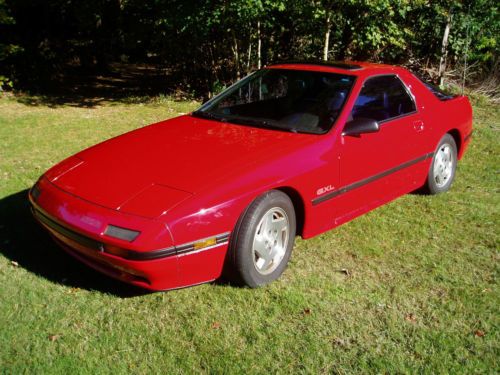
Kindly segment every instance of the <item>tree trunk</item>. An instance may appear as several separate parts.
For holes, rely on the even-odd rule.
[[[236,77],[238,81],[241,77],[240,70],[240,65],[239,50],[238,42],[235,35],[234,30],[233,33],[233,49],[234,61],[236,72]]]
[[[448,15],[447,21],[444,32],[442,42],[441,53],[441,57],[440,59],[438,75],[439,79],[439,86],[443,86],[444,80],[444,76],[446,67],[447,49],[449,34],[451,26],[453,14],[452,16],[451,8],[448,14]]]
[[[326,20],[326,28],[324,42],[323,56],[323,60],[326,61],[328,60],[329,45],[330,33],[330,27],[331,17],[330,12],[328,12]]]
[[[211,99],[213,96],[213,92],[214,82],[220,82],[220,80],[218,74],[218,67],[215,60],[214,53],[214,49],[215,45],[211,42],[208,46],[209,58],[211,63],[211,67],[208,82],[209,89],[207,94],[207,98],[203,98],[206,99]]]
[[[250,70],[251,66],[251,62],[252,44],[252,40],[251,33],[250,33],[248,45],[247,60],[246,68],[247,74]]]
[[[261,69],[262,64],[261,63],[261,25],[259,20],[257,23],[257,34],[258,38],[257,49],[257,68],[260,69]]]

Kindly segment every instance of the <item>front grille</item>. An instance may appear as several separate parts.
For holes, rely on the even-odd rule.
[[[93,239],[80,234],[74,231],[63,226],[57,222],[34,207],[32,207],[32,211],[34,216],[41,222],[49,228],[58,233],[66,237],[87,248],[93,249],[97,251],[103,251],[103,244],[100,242]]]

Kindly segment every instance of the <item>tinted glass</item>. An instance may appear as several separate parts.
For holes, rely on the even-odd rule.
[[[264,69],[241,81],[193,113],[194,116],[246,125],[265,127],[296,132],[303,132],[319,134],[329,130],[337,118],[341,111],[355,79],[353,76],[322,72],[280,69]]]
[[[365,118],[374,119],[378,121],[388,120],[415,111],[415,104],[400,80],[395,76],[382,76],[369,79],[365,82],[352,110],[351,115],[353,119],[360,118]]]
[[[418,76],[416,76],[427,88],[437,98],[442,101],[444,101],[452,99],[455,97],[454,95],[439,88],[439,87],[435,86]]]

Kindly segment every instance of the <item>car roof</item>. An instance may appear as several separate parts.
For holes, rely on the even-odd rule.
[[[367,62],[347,61],[342,62],[308,61],[287,61],[283,62],[280,62],[266,66],[266,68],[275,69],[291,69],[298,70],[321,71],[360,76],[369,76],[375,74],[394,73],[396,74],[407,70],[400,67],[390,65]]]

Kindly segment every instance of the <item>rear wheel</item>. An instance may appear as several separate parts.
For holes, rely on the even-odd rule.
[[[426,192],[430,194],[436,194],[448,191],[454,179],[456,170],[457,160],[457,148],[455,140],[450,134],[446,134],[440,141],[435,153],[429,170],[425,188]]]
[[[293,205],[289,197],[281,191],[271,190],[256,198],[250,205],[239,220],[231,238],[229,253],[230,266],[234,272],[234,276],[239,282],[251,287],[257,287],[268,283],[278,278],[284,271],[289,260],[294,243],[296,231],[296,219]]]

